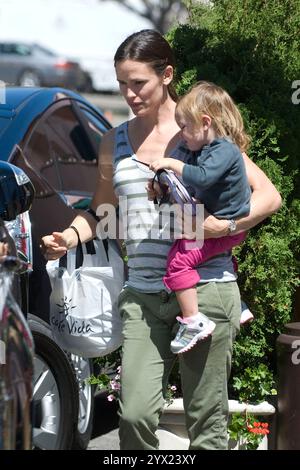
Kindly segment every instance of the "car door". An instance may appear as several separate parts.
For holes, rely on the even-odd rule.
[[[73,100],[72,105],[73,119],[69,113],[70,119],[61,121],[61,129],[69,138],[69,149],[73,148],[72,161],[70,161],[64,151],[65,142],[60,141],[60,146],[57,151],[59,155],[57,168],[59,173],[64,196],[73,207],[84,208],[88,207],[96,186],[97,172],[98,172],[97,165],[99,149],[103,134],[110,128],[107,122],[98,115],[89,107]],[[62,112],[66,113],[66,108]],[[59,118],[57,113],[56,118]]]
[[[75,215],[73,207],[80,208],[87,205],[92,196],[96,185],[98,151],[101,138],[106,129],[104,121],[102,123],[97,115],[92,113],[87,107],[79,106],[71,100],[66,99],[53,104],[34,124],[29,130],[20,149],[16,153],[13,160],[16,165],[20,166],[28,173],[36,188],[36,196],[32,207],[31,214],[34,235],[39,239],[43,235],[64,229],[73,219]]]

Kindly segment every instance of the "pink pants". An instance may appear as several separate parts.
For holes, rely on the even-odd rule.
[[[189,245],[196,242],[193,241],[181,239],[175,241],[169,253],[167,263],[167,272],[163,279],[165,286],[170,290],[175,291],[193,287],[199,282],[200,278],[198,271],[196,269],[200,264],[210,258],[226,251],[240,244],[246,237],[246,232],[241,233],[236,235],[217,238],[205,239],[202,248],[195,248],[189,249]]]

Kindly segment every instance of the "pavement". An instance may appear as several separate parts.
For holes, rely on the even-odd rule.
[[[83,96],[95,106],[101,109],[101,110],[113,126],[117,126],[126,120],[130,117],[130,109],[126,103],[123,97],[119,94],[109,94],[95,93],[89,94],[85,93],[81,95]]]
[[[87,450],[119,450],[118,424],[119,418],[117,413],[118,409],[118,406],[116,402],[108,402],[106,393],[101,393],[95,396],[94,423],[92,437],[89,443]]]

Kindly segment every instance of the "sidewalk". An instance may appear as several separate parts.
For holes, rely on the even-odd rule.
[[[112,431],[97,437],[91,440],[88,446],[87,450],[120,450],[119,444],[118,429],[116,429]]]
[[[109,402],[106,395],[104,393],[100,393],[95,398],[94,421],[94,427],[92,437],[88,446],[87,450],[119,450],[118,424],[119,418],[117,412],[118,407],[116,402]]]

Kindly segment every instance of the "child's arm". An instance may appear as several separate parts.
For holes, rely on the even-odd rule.
[[[247,178],[252,190],[252,193],[250,201],[250,211],[249,215],[236,220],[236,229],[235,233],[248,230],[255,226],[263,220],[279,210],[282,203],[280,194],[272,183],[262,170],[243,152],[243,156],[246,168]],[[229,224],[228,220],[222,219],[218,219],[205,211],[204,224],[203,222],[204,238],[217,238],[223,236],[228,235],[228,228]],[[184,234],[183,238],[190,238],[188,234]]]
[[[182,176],[183,168],[185,164],[181,161],[174,158],[170,158],[164,157],[166,158],[161,158],[157,160],[156,160],[149,165],[149,167],[152,171],[156,172],[161,169],[166,169],[174,171],[175,175]]]

